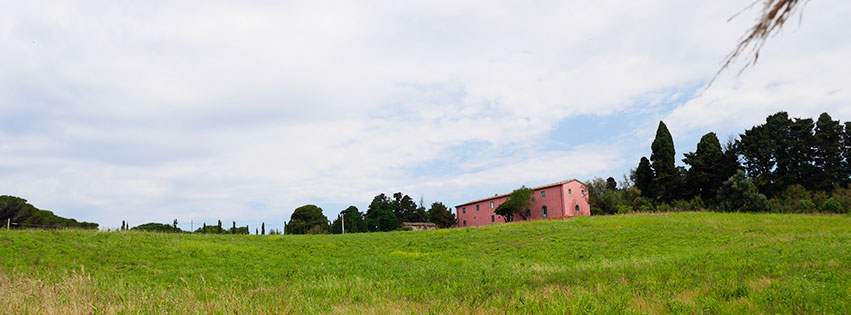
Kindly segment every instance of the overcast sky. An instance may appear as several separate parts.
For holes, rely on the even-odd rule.
[[[526,185],[535,186],[572,178],[623,177],[649,150],[658,120],[664,120],[675,138],[677,154],[694,151],[700,136],[714,130],[723,141],[764,120],[767,115],[783,110],[795,117],[814,117],[825,111],[838,120],[851,121],[851,18],[851,1],[815,0],[763,48],[758,64],[737,76],[741,62],[705,89],[720,63],[755,19],[759,10],[746,11],[732,21],[752,0],[534,1],[310,1],[0,1],[0,194],[21,196],[40,208],[107,227],[179,220],[185,230],[190,223],[222,221],[279,228],[297,206],[316,203],[330,219],[350,204],[364,210],[375,195],[400,191],[428,204],[439,200],[451,206]]]

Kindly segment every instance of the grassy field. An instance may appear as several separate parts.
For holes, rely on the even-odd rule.
[[[851,313],[851,216],[691,213],[674,214],[595,217],[496,225],[488,227],[432,231],[312,236],[273,236],[160,234],[136,232],[112,233],[88,231],[0,231],[0,314],[32,313],[352,313],[560,313]]]

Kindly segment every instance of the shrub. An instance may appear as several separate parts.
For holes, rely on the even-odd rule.
[[[823,205],[830,197],[826,192],[822,191],[820,191],[813,193],[812,200],[812,201],[815,205],[815,209],[820,209]]]
[[[630,213],[633,212],[633,208],[631,206],[627,205],[618,205],[617,209],[617,213],[620,214]]]
[[[843,209],[847,211],[851,209],[851,188],[844,188],[838,187],[833,191],[832,197],[842,205]]]
[[[811,213],[815,212],[816,208],[816,204],[809,200],[800,200],[797,204],[796,206],[797,212],[804,213]]]
[[[718,192],[717,200],[719,210],[727,212],[763,212],[768,210],[768,201],[765,195],[758,192],[757,188],[754,184],[742,171],[739,171],[724,182]]]
[[[833,198],[828,198],[822,205],[819,209],[821,212],[826,213],[843,213],[845,212],[843,207],[838,201]]]
[[[775,197],[776,198],[773,198],[768,201],[769,209],[770,212],[781,213],[785,213],[789,212],[789,210],[787,206],[785,201],[781,199],[779,199]]]

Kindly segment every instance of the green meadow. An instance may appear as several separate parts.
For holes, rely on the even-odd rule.
[[[486,227],[416,232],[280,236],[176,234],[88,231],[0,230],[0,314],[113,313],[286,313],[297,314],[328,313],[364,314],[411,313],[459,314],[530,313],[534,314],[607,313],[799,313],[851,313],[851,216],[713,213],[687,213],[619,215],[504,224]]]

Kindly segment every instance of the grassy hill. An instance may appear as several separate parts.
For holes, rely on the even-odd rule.
[[[58,231],[0,231],[0,313],[112,313],[116,312],[245,313],[475,313],[740,313],[851,313],[851,217],[760,214],[682,213],[678,214],[587,217],[558,221],[521,222],[487,227],[431,231],[335,235],[273,236],[174,234],[134,232]]]

